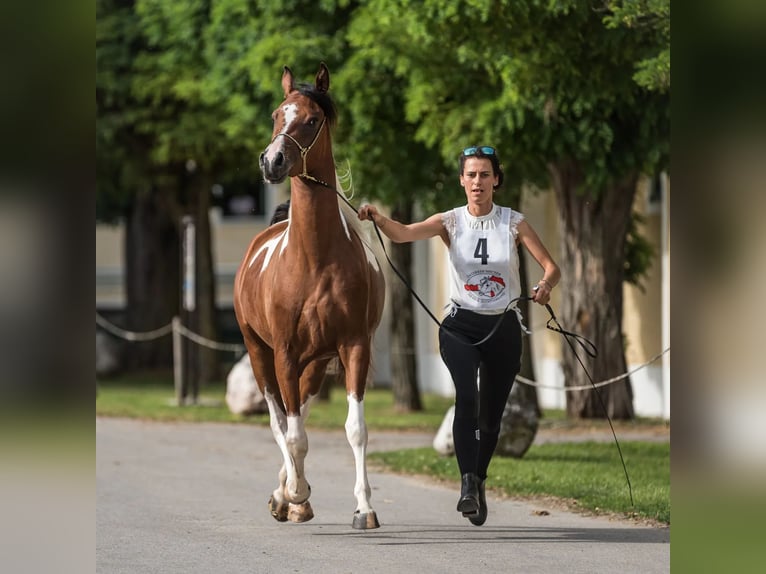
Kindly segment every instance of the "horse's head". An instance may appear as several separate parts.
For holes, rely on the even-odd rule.
[[[279,183],[289,176],[306,175],[311,161],[327,153],[331,154],[329,133],[330,125],[334,123],[336,116],[335,108],[328,94],[329,84],[329,71],[324,63],[320,63],[320,67],[313,86],[306,84],[295,85],[291,70],[285,65],[282,80],[285,99],[272,113],[274,129],[271,142],[259,157],[260,167],[266,181],[270,183]]]

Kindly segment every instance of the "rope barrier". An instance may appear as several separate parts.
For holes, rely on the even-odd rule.
[[[183,325],[179,325],[179,331],[181,335],[185,336],[192,341],[198,344],[215,350],[226,351],[242,352],[246,351],[246,346],[239,344],[232,344],[213,341],[193,332]]]
[[[156,339],[169,334],[174,331],[174,326],[172,322],[162,327],[146,332],[132,332],[118,327],[109,322],[96,312],[96,324],[111,334],[129,341],[147,341]],[[235,344],[216,342],[190,330],[185,326],[179,323],[177,329],[179,334],[200,345],[215,350],[223,351],[242,352],[246,351],[245,345],[239,344]]]
[[[129,341],[147,341],[156,339],[171,333],[173,328],[172,322],[160,328],[145,332],[133,332],[125,330],[114,325],[96,313],[96,324],[111,334]]]
[[[668,347],[644,363],[625,373],[600,382],[589,385],[573,386],[565,387],[539,384],[517,374],[516,380],[524,384],[538,388],[558,390],[563,390],[568,392],[573,391],[589,390],[594,387],[598,388],[604,386],[615,383],[628,377],[651,364],[671,350]]]
[[[170,334],[175,329],[172,322],[160,328],[144,332],[134,332],[123,329],[114,325],[96,313],[96,324],[113,335],[129,341],[149,341]],[[177,330],[179,334],[200,345],[214,350],[245,353],[246,349],[245,345],[228,343],[216,342],[190,330],[179,322]],[[670,351],[668,347],[644,363],[625,373],[597,383],[593,386],[597,388],[618,382],[628,377],[651,364]],[[592,389],[591,385],[565,387],[541,384],[517,374],[516,380],[523,384],[543,389],[561,390],[567,392],[571,392]],[[396,352],[404,354],[414,354],[414,351],[393,350]]]

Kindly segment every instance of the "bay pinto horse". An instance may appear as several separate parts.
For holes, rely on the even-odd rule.
[[[385,292],[383,273],[371,248],[360,239],[358,218],[342,214],[330,130],[336,119],[335,107],[329,96],[329,71],[322,62],[313,84],[294,84],[293,73],[285,66],[282,81],[285,99],[273,113],[273,139],[259,158],[265,182],[278,183],[290,176],[291,202],[289,219],[271,226],[253,239],[236,275],[234,293],[235,312],[250,357],[254,375],[268,402],[272,432],[284,458],[278,484],[269,501],[270,514],[278,521],[306,522],[314,516],[309,500],[311,490],[303,468],[309,444],[305,428],[310,402],[318,393],[329,361],[337,356],[344,367],[348,406],[345,430],[355,458],[356,479],[354,488],[357,504],[351,526],[356,529],[379,528],[378,518],[370,503],[371,492],[366,467],[367,430],[364,418],[363,398],[372,354],[372,337],[381,317]]]

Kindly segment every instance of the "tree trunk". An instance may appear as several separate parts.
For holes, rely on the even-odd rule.
[[[130,207],[126,220],[125,250],[126,328],[131,331],[142,332],[156,329],[169,324],[179,308],[179,262],[180,247],[176,224],[167,210],[163,208],[162,191],[153,191],[148,193],[139,193]],[[152,341],[132,343],[128,346],[125,356],[127,370],[172,369],[172,337],[166,336]]]
[[[631,176],[606,188],[599,197],[595,197],[581,189],[583,178],[576,166],[562,163],[550,166],[559,212],[559,222],[562,240],[561,271],[562,308],[559,317],[562,327],[582,335],[594,343],[599,352],[597,358],[588,357],[574,341],[572,345],[595,382],[626,373],[622,324],[625,245],[636,187],[637,176]],[[567,415],[576,418],[604,418],[603,402],[609,417],[616,419],[632,419],[634,415],[631,382],[627,379],[597,389],[567,392]],[[562,365],[566,387],[591,385],[567,341],[563,341]]]
[[[404,412],[423,411],[422,403],[417,383],[413,305],[412,295],[402,281],[397,276],[389,283],[391,295],[391,353],[392,386],[395,409]],[[412,243],[401,244],[391,243],[389,250],[390,256],[393,263],[408,283],[412,284]],[[398,203],[391,216],[398,221],[410,222],[412,217],[412,203],[408,201]]]
[[[536,387],[516,381],[508,398],[501,422],[500,435],[496,449],[496,453],[502,456],[521,458],[533,443],[538,429],[541,412],[539,406]],[[531,380],[535,380],[532,359],[531,337],[526,336],[523,340],[520,375]],[[526,265],[523,255],[519,253],[520,282],[522,286],[528,285]],[[524,300],[519,302],[519,306],[528,328],[530,315],[529,310],[530,305],[528,301]]]
[[[193,191],[197,197],[195,214],[196,228],[196,254],[197,304],[196,329],[199,334],[212,341],[218,341],[218,332],[216,306],[215,273],[212,251],[212,234],[209,215],[210,208],[211,186],[209,178],[203,173],[193,181]],[[220,351],[201,345],[198,351],[199,361],[199,379],[201,384],[217,381],[221,379],[220,364]]]

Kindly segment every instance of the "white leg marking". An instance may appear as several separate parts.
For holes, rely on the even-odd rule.
[[[287,468],[286,497],[290,502],[301,503],[308,499],[310,492],[309,485],[305,478],[304,465],[306,455],[308,451],[308,443],[303,416],[287,416],[287,430],[285,438],[288,457],[285,461]]]
[[[279,485],[277,489],[273,491],[272,495],[277,503],[285,502],[285,486],[287,474],[287,460],[289,459],[284,435],[287,428],[287,424],[286,417],[277,404],[274,396],[270,392],[265,391],[264,396],[268,406],[270,415],[270,425],[275,440],[283,456],[283,464],[279,473]]]
[[[368,438],[367,429],[364,417],[364,409],[363,400],[359,401],[354,394],[350,393],[347,397],[348,405],[348,414],[345,424],[346,435],[353,452],[355,460],[356,478],[354,489],[354,493],[357,499],[357,511],[364,514],[373,511],[370,504],[371,490],[367,476],[366,459],[366,453]]]

